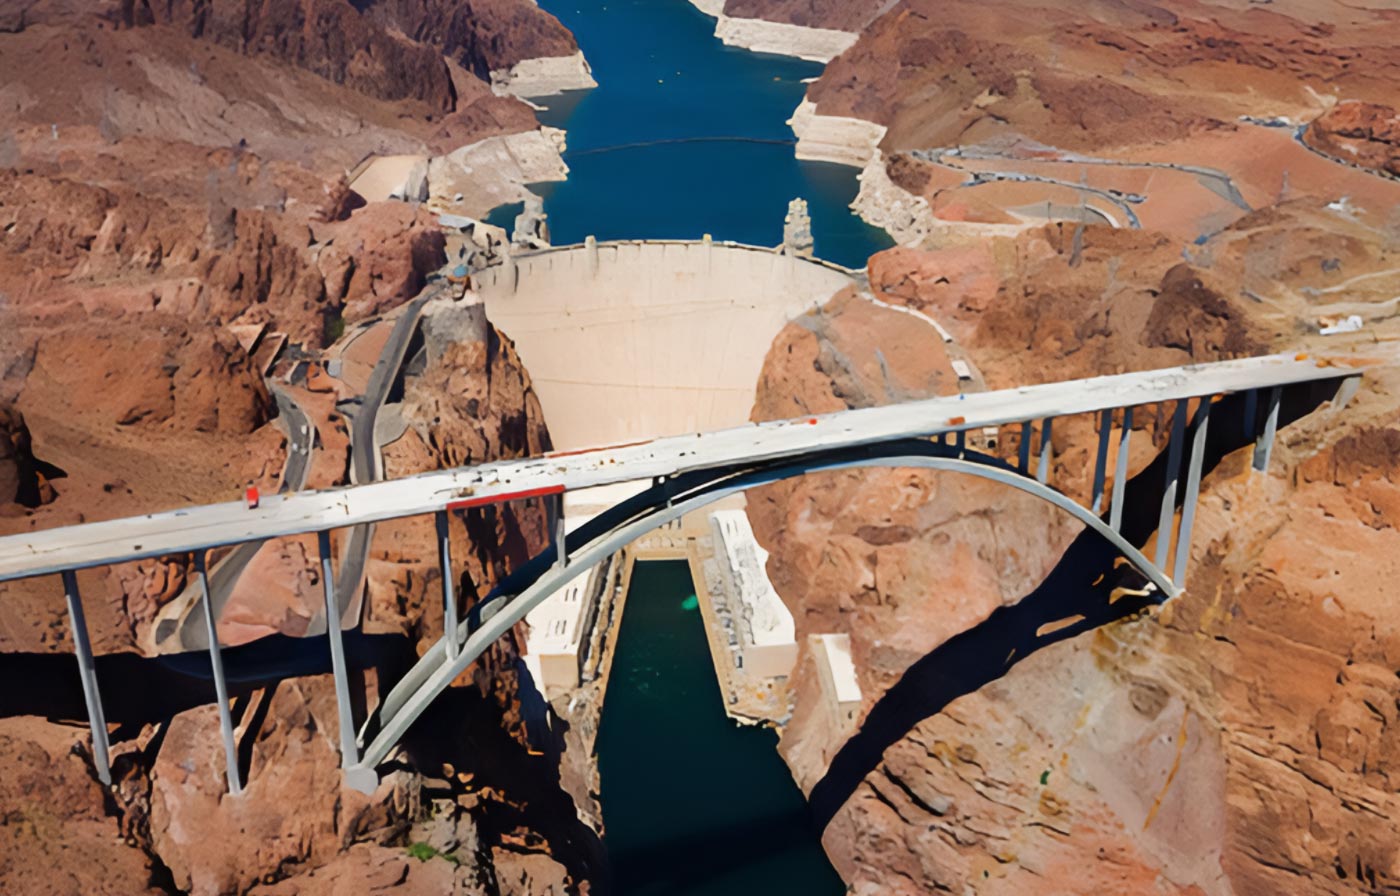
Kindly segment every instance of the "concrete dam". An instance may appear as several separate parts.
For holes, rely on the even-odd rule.
[[[625,241],[600,243],[592,242],[517,254],[474,275],[474,287],[484,300],[488,317],[514,342],[540,399],[557,450],[570,450],[740,425],[748,421],[763,361],[776,335],[789,320],[824,303],[841,289],[857,284],[857,273],[832,264],[767,248],[713,241]]]

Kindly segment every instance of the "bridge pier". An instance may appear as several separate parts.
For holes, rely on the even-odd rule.
[[[1032,432],[1032,421],[1023,421],[1020,426],[1020,442],[1018,450],[1018,471],[1023,475],[1028,475]]]
[[[334,585],[329,535],[329,530],[322,530],[318,533],[318,546],[321,562],[326,615],[327,635],[329,642],[337,702],[338,725],[343,769],[348,769],[358,764],[358,754],[349,689],[349,681],[345,658],[339,611]]]
[[[1121,532],[1121,527],[1125,489],[1128,476],[1130,440],[1133,422],[1133,406],[1125,406],[1123,410],[1123,417],[1115,467],[1115,475],[1110,503],[1110,527],[1116,532]]]
[[[1274,386],[1269,391],[1266,403],[1266,417],[1263,431],[1256,439],[1253,460],[1253,470],[1260,472],[1266,471],[1270,460],[1273,445],[1276,435],[1282,391],[1281,386]]]
[[[1184,588],[1187,563],[1189,559],[1192,532],[1196,508],[1199,498],[1201,473],[1205,451],[1212,397],[1206,396],[1201,399],[1193,426],[1192,446],[1188,469],[1186,492],[1183,498],[1182,518],[1175,550],[1173,581],[1178,588]]]
[[[74,570],[63,570],[62,577],[71,628],[92,738],[92,754],[98,778],[105,785],[110,786],[112,782],[110,767],[109,744],[107,728],[95,671],[95,664]]]
[[[193,555],[208,640],[210,659],[219,711],[221,735],[225,752],[227,785],[230,793],[234,795],[241,794],[243,789],[239,770],[237,749],[234,737],[229,700],[213,608],[209,592],[205,553],[197,550]]]
[[[1050,473],[1050,467],[1052,456],[1052,426],[1053,418],[1047,417],[1041,421],[1040,449],[1036,480],[1042,484],[1046,484]]]
[[[1109,438],[1113,422],[1113,409],[1104,409],[1099,416],[1099,436],[1096,456],[1092,495],[1092,512],[1097,515],[1101,513],[1105,486]]]
[[[566,544],[566,525],[563,492],[548,499],[549,503],[552,536],[555,553],[555,568],[562,571],[568,563],[568,556]]]
[[[1169,437],[1167,469],[1157,532],[1157,541],[1154,564],[1159,569],[1166,569],[1175,515],[1175,502],[1179,480],[1181,456],[1187,415],[1187,401],[1183,399],[1176,402],[1172,426]]]
[[[438,511],[435,515],[436,528],[439,545],[440,570],[442,578],[442,593],[444,613],[444,633],[446,653],[449,659],[455,659],[458,651],[458,639],[456,635],[458,627],[458,618],[454,588],[450,548],[450,521],[449,512],[444,509]]]

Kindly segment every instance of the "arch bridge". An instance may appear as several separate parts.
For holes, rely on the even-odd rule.
[[[1319,388],[1340,407],[1355,393],[1365,366],[1359,362],[1316,360],[1304,355],[1274,355],[931,399],[652,440],[635,444],[445,470],[390,481],[266,497],[256,509],[234,502],[0,537],[0,581],[42,575],[61,575],[100,779],[110,784],[108,730],[75,574],[78,569],[191,553],[204,611],[230,791],[242,791],[228,695],[213,614],[209,608],[205,553],[212,548],[315,532],[318,536],[327,618],[338,618],[329,536],[332,530],[424,514],[436,517],[445,633],[391,689],[357,732],[341,629],[328,625],[342,764],[348,785],[367,791],[377,785],[377,769],[428,705],[485,650],[549,595],[643,534],[728,495],[811,472],[876,466],[921,468],[972,475],[1026,492],[1069,513],[1113,547],[1163,600],[1180,594],[1185,576],[1213,406],[1232,413],[1231,425],[1254,441],[1253,470],[1266,470],[1287,387]],[[452,513],[525,498],[547,498],[551,504],[551,544],[462,615],[454,586],[447,526]],[[1154,556],[1144,555],[1123,532],[1134,408],[1171,405]],[[1053,422],[1075,414],[1092,416],[1098,432],[1090,494],[1082,504],[1053,485]],[[561,498],[567,491],[639,480],[650,486],[565,534]],[[986,450],[991,434],[1015,435],[1016,456],[1003,459]]]

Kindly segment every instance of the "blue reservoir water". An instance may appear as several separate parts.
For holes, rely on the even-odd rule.
[[[858,190],[855,168],[797,161],[788,119],[806,92],[803,80],[820,74],[819,64],[725,48],[713,35],[713,22],[684,0],[540,0],[575,33],[600,85],[596,89],[548,99],[542,121],[568,131],[568,181],[534,187],[544,198],[554,244],[570,244],[592,235],[602,239],[713,237],[769,247],[780,243],[789,200],[808,200],[817,256],[856,268],[891,243],[884,233],[863,223],[848,209]],[[804,799],[777,751],[773,731],[738,727],[727,718],[686,563],[638,563],[631,582],[597,742],[603,816],[616,893],[625,896],[767,896],[773,894],[836,896],[846,891],[813,830]],[[491,222],[508,226],[521,207],[496,209]]]
[[[640,562],[634,568],[597,741],[606,844],[618,896],[839,896],[847,889],[824,855],[801,795],[776,749],[776,736],[766,729],[738,727],[726,717],[686,562]]]
[[[541,4],[574,32],[600,86],[595,89],[537,101],[548,106],[540,120],[568,131],[568,181],[534,187],[544,197],[554,244],[577,243],[590,234],[602,239],[649,238],[696,239],[709,232],[714,238],[767,246],[780,244],[788,201],[800,197],[808,200],[817,256],[849,266],[862,268],[870,254],[892,245],[887,235],[857,218],[848,208],[858,189],[855,168],[795,159],[794,137],[786,122],[805,94],[804,80],[820,74],[819,64],[726,47],[713,36],[714,23],[685,0],[542,0]],[[489,220],[508,226],[520,209],[518,204],[497,209]]]

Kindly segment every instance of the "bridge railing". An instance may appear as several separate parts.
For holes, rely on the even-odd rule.
[[[459,615],[448,529],[451,514],[524,498],[550,500],[552,544],[533,565],[530,602],[549,596],[539,583],[563,582],[599,557],[571,558],[563,527],[562,497],[565,491],[636,480],[719,488],[741,474],[763,483],[773,470],[801,471],[822,467],[821,460],[911,439],[940,442],[947,462],[933,468],[984,468],[987,476],[1072,507],[1048,486],[1054,466],[1054,421],[1077,415],[1093,415],[1098,433],[1089,498],[1079,517],[1109,535],[1121,535],[1135,406],[1172,406],[1155,556],[1143,571],[1172,597],[1184,583],[1212,408],[1223,394],[1243,394],[1245,427],[1254,441],[1253,470],[1266,470],[1278,426],[1283,390],[1294,384],[1336,382],[1344,401],[1354,392],[1363,366],[1280,355],[945,397],[660,439],[634,444],[433,472],[397,480],[265,498],[258,508],[230,503],[0,537],[0,581],[56,573],[62,577],[99,778],[110,784],[107,728],[75,570],[151,557],[191,554],[205,618],[231,792],[242,789],[221,652],[210,604],[205,551],[280,536],[317,533],[327,621],[339,618],[329,535],[333,529],[429,514],[436,519],[445,635],[381,704],[378,733],[362,757],[351,708],[350,683],[340,625],[326,625],[337,696],[339,741],[348,782],[363,789],[377,781],[373,767],[422,709],[506,624],[523,617],[531,606],[504,593],[510,608],[491,628],[484,604],[465,620]],[[668,491],[662,507],[622,508],[617,530],[581,534],[595,552],[675,511]],[[989,433],[1010,429],[1015,437],[997,442],[1005,460],[982,452]],[[1141,557],[1119,537],[1120,550]],[[490,613],[503,613],[500,600],[493,600]],[[1188,440],[1184,489],[1178,500]],[[1183,505],[1179,525],[1174,525],[1177,503]],[[1174,569],[1165,572],[1174,545]]]

